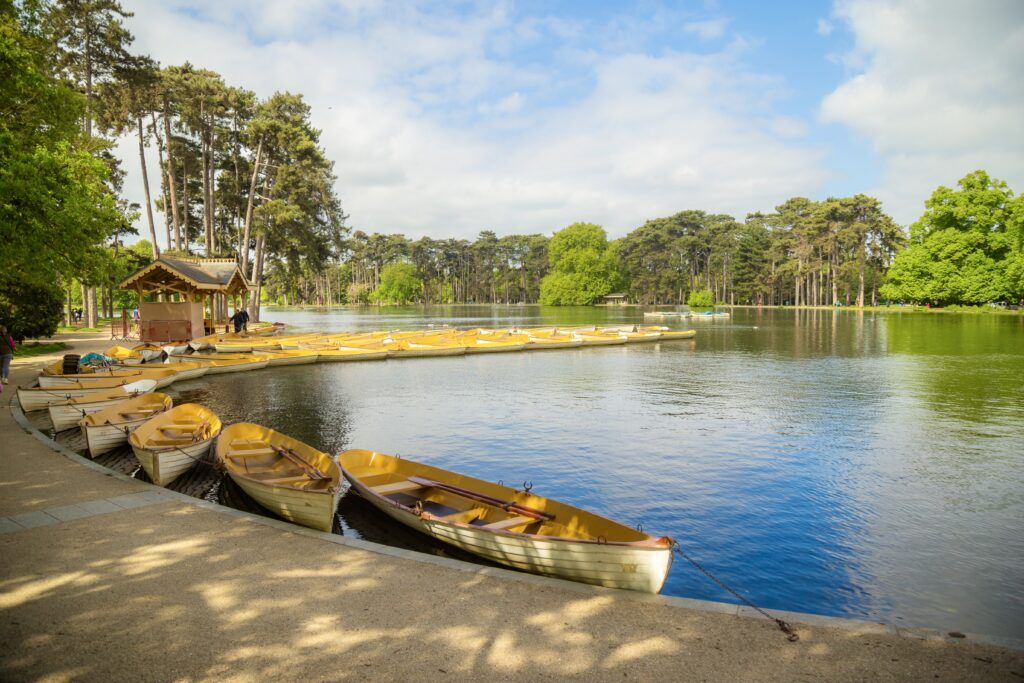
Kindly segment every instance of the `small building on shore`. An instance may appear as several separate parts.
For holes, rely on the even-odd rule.
[[[119,283],[120,288],[137,291],[139,298],[139,340],[146,342],[185,341],[211,333],[227,323],[229,304],[236,310],[246,306],[248,294],[253,288],[235,259],[172,257],[162,256]]]
[[[628,295],[625,293],[611,293],[603,296],[603,304],[608,305],[624,305],[628,304]]]

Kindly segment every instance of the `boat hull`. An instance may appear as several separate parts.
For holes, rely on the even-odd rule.
[[[28,389],[22,388],[18,389],[18,399],[23,411],[28,412],[45,409],[51,404],[65,401],[83,396],[101,389],[101,387],[91,388],[58,387],[46,389]],[[126,381],[124,385],[130,383]]]
[[[384,360],[390,355],[387,350],[371,351],[345,352],[338,349],[325,349],[319,351],[317,357],[319,362],[349,362],[371,360]]]
[[[51,404],[47,407],[54,431],[59,432],[74,428],[83,417],[102,410],[129,399],[127,394],[123,396],[89,403],[75,404],[67,404],[59,403]]]
[[[417,347],[411,348],[398,348],[393,351],[393,357],[398,358],[430,357],[453,356],[460,356],[466,354],[466,347],[446,347],[424,348]]]
[[[400,507],[369,493],[359,480],[348,479],[359,494],[380,510],[400,523],[468,552],[502,565],[533,573],[607,587],[654,593],[659,592],[672,565],[672,548],[604,544],[561,539],[541,538],[520,534],[497,532],[421,518]]]
[[[128,442],[129,433],[151,418],[146,417],[138,419],[115,424],[95,425],[81,425],[81,430],[86,441],[89,454],[92,458],[112,450]]]
[[[593,337],[581,336],[580,339],[582,346],[598,346],[621,345],[626,343],[626,339],[621,337]]]
[[[229,471],[229,475],[238,486],[263,507],[290,522],[329,533],[333,527],[335,513],[340,497],[340,492],[328,493],[308,492],[263,484],[235,476]]]
[[[220,374],[243,371],[259,369],[267,367],[270,362],[266,359],[252,361],[234,362],[226,361],[228,362],[214,361],[210,367],[207,374]]]
[[[150,449],[133,445],[134,454],[153,483],[160,486],[166,487],[208,454],[214,439],[210,438],[196,443],[167,449]]]

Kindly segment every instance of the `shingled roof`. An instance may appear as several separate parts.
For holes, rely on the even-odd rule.
[[[212,291],[224,291],[229,289],[248,290],[252,286],[245,277],[235,259],[213,259],[160,256],[157,260],[130,276],[119,284],[121,288],[128,288],[142,284],[149,285],[149,289],[158,288],[162,285],[183,284],[194,289]]]

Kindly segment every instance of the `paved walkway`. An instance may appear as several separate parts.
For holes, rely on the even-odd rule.
[[[680,607],[683,601],[604,590],[440,560],[422,562],[406,551],[374,551],[373,546],[225,510],[92,469],[50,450],[13,421],[5,391],[0,412],[0,653],[0,680],[332,680],[367,679],[536,680],[547,679],[616,680],[1023,680],[1024,653],[918,631],[866,625],[857,628],[825,619],[796,624],[801,640],[791,644],[770,624],[727,606],[720,612]],[[14,382],[30,382],[35,369],[19,362]]]

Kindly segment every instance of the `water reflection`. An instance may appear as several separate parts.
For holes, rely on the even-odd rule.
[[[696,321],[697,341],[539,353],[285,367],[245,374],[215,376],[177,387],[182,399],[202,401],[228,422],[246,420],[268,425],[329,451],[360,447],[400,454],[490,480],[533,481],[537,491],[679,539],[690,552],[766,607],[883,619],[1013,636],[1024,630],[1024,500],[1024,331],[1016,318],[818,311],[735,310],[731,321]],[[271,310],[264,316],[307,329],[371,329],[446,323],[461,326],[629,323],[640,321],[636,308],[559,309],[514,306],[303,311]],[[408,532],[347,498],[341,509],[346,531],[380,540],[409,538]],[[728,601],[729,596],[679,562],[666,583],[665,593]]]

